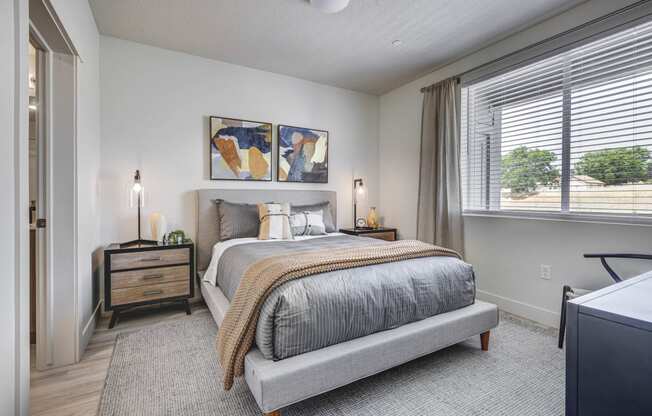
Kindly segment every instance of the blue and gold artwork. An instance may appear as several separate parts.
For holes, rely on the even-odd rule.
[[[210,158],[211,180],[250,180],[271,181],[272,124],[268,123],[219,117],[210,117]]]
[[[278,125],[278,154],[277,181],[284,182],[328,183],[328,131],[282,125]]]

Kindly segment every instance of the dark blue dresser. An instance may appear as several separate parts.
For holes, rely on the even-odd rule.
[[[647,273],[581,297],[569,302],[567,311],[566,416],[615,416],[652,415],[652,273]]]

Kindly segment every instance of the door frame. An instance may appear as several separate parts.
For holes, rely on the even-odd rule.
[[[29,38],[37,47],[40,84],[38,136],[39,146],[39,193],[38,218],[46,218],[46,227],[37,229],[37,248],[38,256],[36,328],[37,332],[35,366],[40,370],[78,362],[80,358],[79,341],[78,283],[77,234],[77,70],[78,56],[48,0],[30,0]],[[62,255],[62,245],[68,249]]]
[[[9,295],[14,298],[13,316],[8,316],[10,324],[15,328],[12,334],[7,334],[13,345],[12,356],[5,356],[3,364],[13,361],[14,370],[12,376],[7,375],[9,386],[13,391],[7,392],[2,396],[3,402],[13,396],[13,400],[8,403],[8,410],[13,414],[27,416],[29,409],[30,371],[29,308],[29,228],[28,201],[29,197],[28,186],[28,125],[29,121],[28,110],[29,99],[28,84],[28,62],[29,12],[27,2],[18,0],[3,2],[2,11],[8,11],[10,16],[4,15],[1,19],[3,36],[9,35],[13,45],[2,49],[4,61],[9,63],[8,71],[13,77],[12,81],[2,82],[2,87],[9,87],[9,96],[11,100],[8,131],[11,135],[12,156],[3,155],[3,163],[13,163],[12,191],[8,198],[11,204],[13,213],[7,222],[13,222],[14,227],[8,233],[13,243],[12,252],[6,258],[13,258],[12,262],[6,265],[14,279],[13,288],[14,293]]]

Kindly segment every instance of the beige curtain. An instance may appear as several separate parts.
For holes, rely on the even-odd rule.
[[[460,153],[460,136],[458,114],[457,80],[452,78],[423,89],[423,100],[421,142],[419,194],[417,222],[417,239],[453,249],[463,254],[464,247],[462,210],[461,202]]]

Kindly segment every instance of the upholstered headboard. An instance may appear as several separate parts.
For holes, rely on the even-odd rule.
[[[196,239],[197,261],[197,270],[205,270],[210,262],[213,247],[218,240],[217,219],[217,209],[214,202],[217,199],[223,199],[232,202],[242,203],[281,202],[288,202],[299,205],[328,201],[330,202],[334,222],[337,227],[337,207],[336,192],[332,191],[298,190],[259,190],[249,189],[245,190],[223,189],[202,189],[197,191],[197,230]]]

